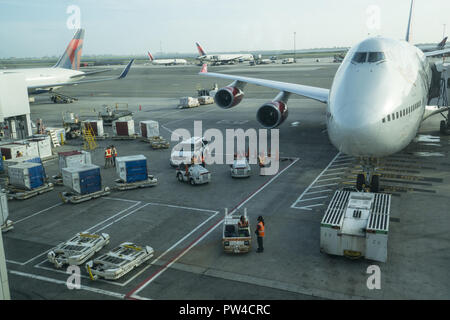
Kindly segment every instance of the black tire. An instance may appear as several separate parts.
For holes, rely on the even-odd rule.
[[[189,181],[191,185],[195,185],[195,182],[193,178],[192,177]]]
[[[446,134],[447,132],[447,125],[445,120],[441,120],[440,123],[440,131],[442,134]]]
[[[376,193],[380,192],[379,181],[380,181],[380,177],[379,175],[375,175],[372,177],[371,184],[371,192]]]
[[[183,178],[181,173],[178,173],[177,176],[178,181],[183,182]]]
[[[356,189],[359,191],[363,191],[363,187],[365,183],[365,178],[364,174],[358,174],[357,177],[356,185]]]

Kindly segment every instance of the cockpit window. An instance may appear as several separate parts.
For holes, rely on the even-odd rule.
[[[352,62],[358,63],[362,63],[366,62],[367,52],[356,52],[353,57],[352,60]]]
[[[372,63],[380,61],[385,60],[385,56],[383,52],[369,52],[368,61],[370,63]]]

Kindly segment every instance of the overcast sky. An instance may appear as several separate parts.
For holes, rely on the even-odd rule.
[[[196,53],[195,42],[199,41],[207,52],[221,52],[264,50],[291,50],[294,46],[294,32],[296,32],[296,49],[342,46],[351,46],[371,34],[403,39],[405,35],[410,0],[263,0],[166,0],[162,1],[146,0],[0,0],[0,58],[15,57],[60,56],[75,31],[67,27],[77,23],[75,11],[67,12],[71,5],[79,7],[81,27],[86,29],[85,41],[83,49],[84,54],[144,55],[148,50],[157,54],[162,46],[162,52]],[[412,37],[414,43],[440,42],[443,32],[443,23],[450,32],[450,0],[416,0],[413,22]]]

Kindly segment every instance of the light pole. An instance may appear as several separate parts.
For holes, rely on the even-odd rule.
[[[296,62],[296,32],[294,32],[294,62]]]

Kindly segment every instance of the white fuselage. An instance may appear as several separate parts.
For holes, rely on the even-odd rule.
[[[351,49],[337,71],[330,91],[327,108],[327,125],[329,138],[334,146],[343,153],[357,157],[370,157],[379,158],[398,152],[407,146],[415,137],[422,121],[428,98],[428,94],[431,81],[431,71],[428,60],[421,50],[406,42],[376,37],[363,41]],[[371,55],[373,62],[369,62],[368,55],[359,62],[353,61],[356,53],[371,53],[383,52],[382,56],[375,54]]]
[[[154,65],[183,65],[187,64],[187,61],[184,59],[156,59],[158,60],[153,60],[150,62]]]
[[[206,55],[198,57],[199,60],[206,61],[215,62],[228,61],[237,60],[250,61],[254,60],[254,58],[252,54],[217,54],[213,55]]]
[[[27,87],[34,87],[42,85],[43,87],[47,87],[49,85],[61,83],[65,83],[73,81],[77,81],[85,77],[85,72],[68,69],[60,68],[51,68],[41,68],[19,69],[11,69],[0,71],[0,74],[5,73],[22,73],[25,75],[25,79]],[[56,86],[51,89],[58,88]],[[32,93],[33,89],[29,92]]]

